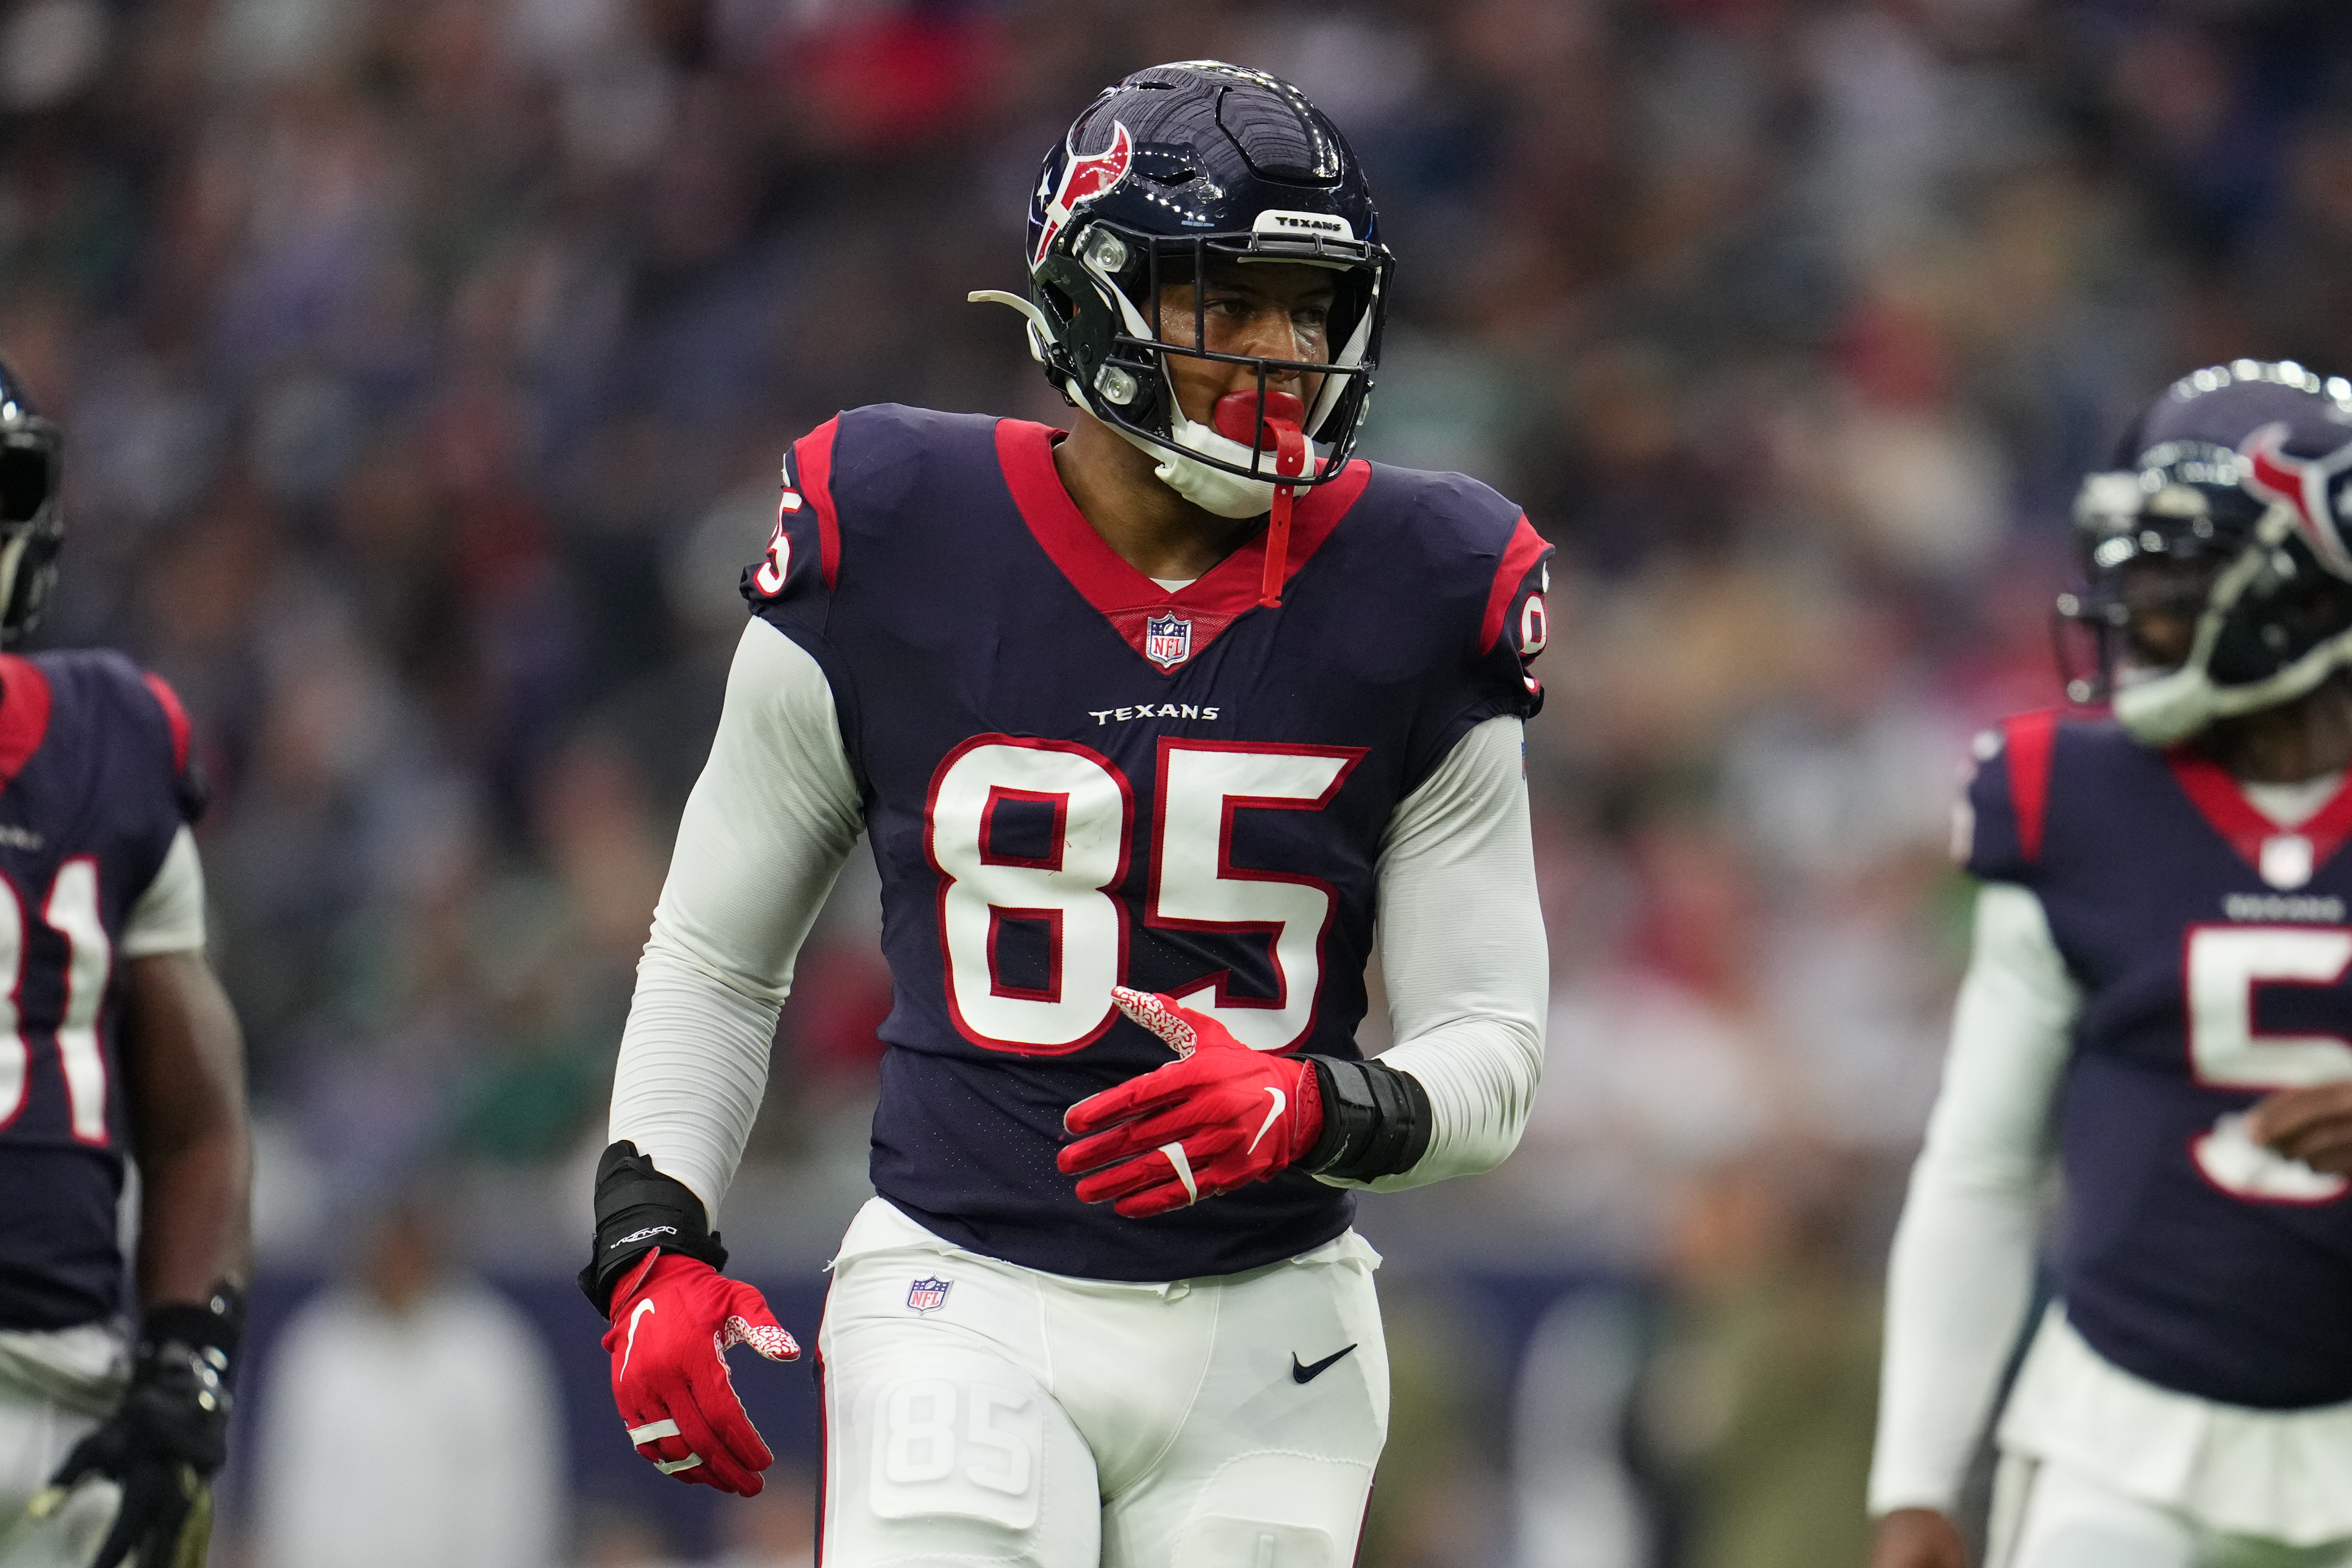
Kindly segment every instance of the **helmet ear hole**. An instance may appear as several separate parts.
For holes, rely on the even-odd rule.
[[[48,499],[51,487],[51,459],[47,451],[29,444],[13,442],[0,445],[0,524],[26,522],[36,516]]]
[[[0,647],[14,647],[37,625],[54,577],[64,526],[59,500],[61,438],[56,427],[41,417],[13,373],[0,363]]]

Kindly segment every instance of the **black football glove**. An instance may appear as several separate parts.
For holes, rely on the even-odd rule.
[[[201,1568],[207,1550],[211,1519],[210,1479],[225,1461],[231,1398],[231,1365],[242,1328],[242,1299],[236,1290],[224,1285],[205,1304],[169,1304],[148,1313],[136,1350],[130,1385],[118,1407],[100,1426],[77,1444],[34,1507],[36,1514],[50,1511],[82,1481],[100,1476],[119,1483],[122,1493],[120,1512],[89,1568]]]

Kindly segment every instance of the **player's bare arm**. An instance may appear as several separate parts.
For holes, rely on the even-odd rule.
[[[57,1500],[89,1477],[109,1478],[122,1487],[122,1505],[93,1566],[201,1560],[212,1517],[205,1482],[225,1460],[234,1357],[242,1333],[243,1292],[250,1269],[250,1153],[241,1035],[230,1005],[200,950],[134,956],[127,961],[122,1054],[129,1073],[131,1140],[142,1181],[137,1271],[142,1319],[129,1391],[117,1411],[69,1453],[44,1499]]]
[[[126,1056],[131,1072],[132,1142],[143,1181],[137,1274],[142,1304],[150,1310],[173,1303],[206,1303],[224,1282],[242,1289],[250,1273],[250,1145],[245,1103],[242,1036],[227,997],[201,952],[183,952],[133,958],[127,963]]]
[[[130,1391],[114,1415],[73,1449],[36,1509],[50,1506],[86,1478],[105,1477],[122,1487],[122,1504],[93,1564],[202,1562],[212,1515],[205,1481],[225,1460],[233,1357],[242,1331],[242,1294],[250,1271],[250,1145],[245,1106],[241,1033],[227,999],[200,950],[137,955],[127,962],[122,1055],[129,1073],[131,1140],[142,1181],[137,1275],[143,1319]]]

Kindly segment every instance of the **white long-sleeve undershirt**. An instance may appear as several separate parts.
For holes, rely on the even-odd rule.
[[[857,787],[841,740],[832,692],[814,658],[767,623],[754,617],[739,642],[711,752],[685,807],[669,871],[656,908],[620,1047],[610,1115],[610,1138],[631,1141],[663,1171],[696,1191],[714,1224],[764,1093],[771,1045],[798,952],[862,827]]]
[[[611,1110],[610,1138],[629,1141],[700,1196],[714,1224],[764,1091],[771,1041],[797,953],[861,828],[860,797],[840,734],[831,691],[815,659],[770,625],[753,618],[738,647],[713,752],[687,805],[622,1039]],[[1488,1169],[1517,1145],[1540,1072],[1549,973],[1533,868],[1519,720],[1502,717],[1476,725],[1391,818],[1378,864],[1381,949],[1397,1043],[1382,1059],[1412,1074],[1431,1095],[1433,1126],[1429,1150],[1413,1169],[1372,1184],[1385,1189]]]
[[[1390,1191],[1491,1169],[1515,1149],[1528,1117],[1541,1073],[1549,994],[1549,956],[1534,871],[1521,721],[1499,717],[1473,727],[1425,784],[1399,805],[1384,838],[1378,867],[1378,940],[1395,1044],[1379,1059],[1417,1079],[1432,1099],[1433,1135],[1427,1151],[1410,1170],[1361,1184]]]
[[[1958,995],[1942,1086],[1911,1181],[1889,1266],[1878,1426],[1868,1495],[1874,1515],[1906,1506],[1952,1510],[2030,1303],[2037,1233],[2053,1155],[2052,1112],[2082,996],[2053,942],[2041,901],[2025,887],[1992,881],[1978,893],[1971,961]]]

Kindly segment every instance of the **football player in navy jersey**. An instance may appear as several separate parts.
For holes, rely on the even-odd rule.
[[[202,1560],[210,1515],[205,1485],[223,1459],[248,1256],[248,1150],[239,1029],[205,957],[203,878],[190,827],[203,804],[185,716],[171,689],[115,653],[0,654],[0,971],[13,979],[0,1004],[0,1563],[14,1568],[154,1568]],[[41,617],[64,531],[58,497],[59,436],[0,364],[0,646],[15,645]],[[140,1173],[136,1252],[126,1268],[118,1215],[131,1163]]]
[[[2086,480],[2075,509],[2089,584],[2059,603],[2098,648],[2097,666],[2069,683],[2077,700],[2111,700],[2111,721],[2025,714],[1979,739],[1957,847],[1981,886],[1945,1079],[1894,1246],[1872,1509],[1879,1517],[1874,1568],[1964,1568],[1968,1559],[1951,1516],[2032,1292],[2039,1212],[2053,1166],[2065,1191],[2054,1258],[2056,1288],[2000,1415],[1990,1563],[2002,1568],[2352,1564],[2352,384],[2287,364],[2241,361],[2185,377],[2147,407],[2124,442],[2116,468]]]
[[[801,941],[861,831],[879,867],[894,994],[871,1146],[876,1192],[842,1243],[817,1347],[826,1442],[820,1549],[829,1561],[1326,1566],[1349,1562],[1386,1423],[1387,1373],[1368,1246],[1350,1227],[1352,1194],[1486,1170],[1514,1147],[1538,1078],[1547,981],[1523,778],[1521,723],[1538,708],[1547,547],[1515,506],[1476,482],[1351,459],[1376,366],[1391,265],[1362,174],[1339,131],[1292,86],[1257,71],[1198,61],[1142,70],[1100,94],[1046,159],[1030,209],[1027,294],[981,294],[1023,312],[1030,351],[1074,407],[1071,429],[886,405],[843,413],[795,444],[710,758],[688,806],[622,1043],[585,1289],[608,1319],[615,1396],[633,1444],[678,1479],[751,1494],[771,1456],[730,1394],[725,1349],[799,1353],[754,1290],[729,1279],[712,1226],[764,1088],[770,1042]],[[1354,1043],[1377,942],[1397,1045],[1371,1060]]]

